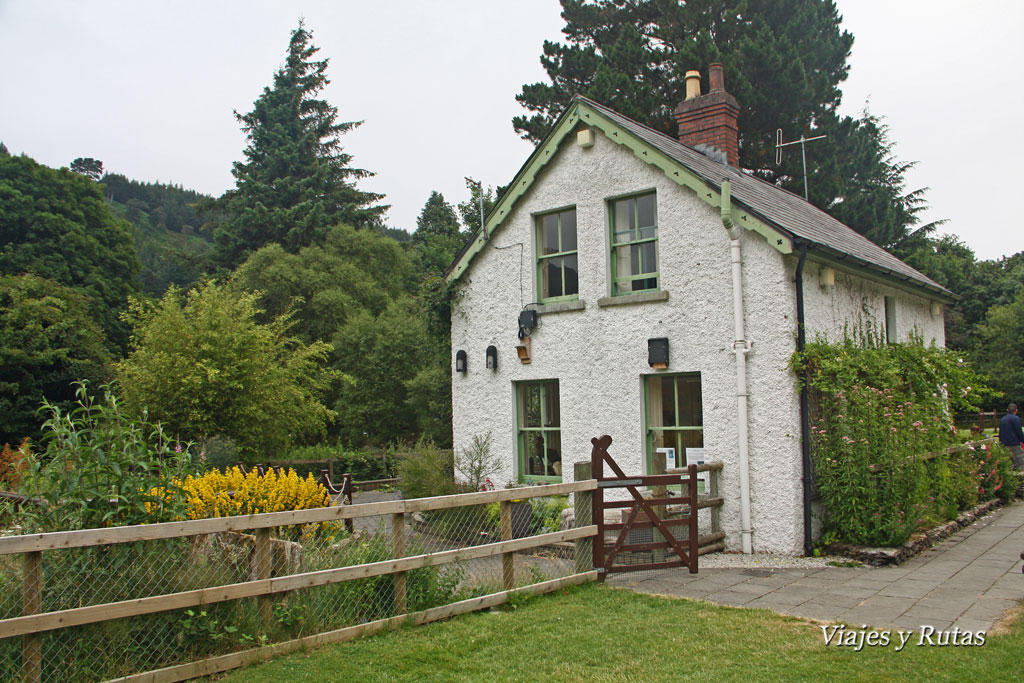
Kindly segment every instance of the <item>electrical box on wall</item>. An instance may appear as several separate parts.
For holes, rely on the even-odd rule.
[[[538,323],[538,315],[536,310],[527,309],[520,312],[518,321],[520,329],[526,331],[524,336],[537,327]]]
[[[650,366],[655,369],[667,369],[669,364],[669,341],[667,337],[651,338],[648,341],[648,361]]]

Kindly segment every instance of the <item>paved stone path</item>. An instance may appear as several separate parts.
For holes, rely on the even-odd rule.
[[[1007,610],[1017,606],[1024,597],[1024,577],[1020,555],[1024,548],[1024,503],[1015,502],[972,524],[933,548],[898,567],[874,568],[865,567],[849,568],[834,567],[789,569],[701,569],[697,576],[676,569],[638,574],[620,574],[609,578],[608,584],[628,587],[640,592],[706,600],[717,604],[770,609],[788,615],[883,628],[915,629],[928,624],[938,631],[957,626],[962,630],[989,631]]]

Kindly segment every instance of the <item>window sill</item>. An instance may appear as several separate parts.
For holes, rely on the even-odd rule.
[[[574,300],[555,302],[544,304],[531,304],[530,308],[537,311],[538,314],[547,314],[576,311],[581,311],[585,309],[585,301],[576,299],[578,300]]]
[[[519,483],[525,485],[541,485],[562,483],[563,481],[562,477],[536,475],[525,475],[520,477]]]
[[[598,300],[598,306],[603,307],[658,302],[663,302],[669,300],[669,292],[665,290],[658,290],[660,291],[645,292],[633,294],[626,294],[613,297],[603,297]]]

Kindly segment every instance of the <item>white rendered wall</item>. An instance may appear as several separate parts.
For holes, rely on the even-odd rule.
[[[940,309],[939,315],[932,315],[930,300],[854,274],[836,270],[834,286],[821,285],[821,270],[826,267],[807,259],[804,271],[805,315],[808,342],[822,336],[832,342],[844,340],[845,335],[857,340],[863,332],[880,333],[884,339],[886,318],[885,313],[885,296],[893,297],[895,303],[897,340],[903,342],[914,336],[921,337],[926,345],[945,346],[944,319]]]
[[[670,338],[670,373],[701,372],[705,446],[709,460],[724,460],[722,522],[730,549],[740,546],[739,496],[732,296],[728,239],[717,210],[596,131],[596,144],[590,149],[579,148],[571,135],[461,279],[463,292],[452,315],[452,359],[459,349],[468,352],[468,373],[453,376],[453,421],[455,449],[467,448],[474,435],[490,433],[505,466],[496,479],[501,486],[517,477],[514,381],[552,379],[559,380],[563,481],[572,481],[572,463],[590,459],[591,438],[607,433],[614,439],[610,451],[628,475],[642,472],[645,446],[643,376],[654,373],[647,363],[647,338]],[[794,349],[795,305],[791,266],[757,234],[743,233],[747,338],[755,343],[747,365],[750,399],[750,455],[754,551],[762,552],[796,552],[802,547],[802,529],[798,395],[787,362]],[[671,294],[668,301],[601,308],[597,299],[609,296],[607,199],[650,189],[657,192],[660,287]],[[579,250],[579,294],[586,310],[543,315],[532,337],[532,365],[519,364],[515,351],[518,315],[523,305],[535,301],[534,214],[576,206]],[[492,343],[499,349],[499,369],[495,373],[484,368],[485,350]]]

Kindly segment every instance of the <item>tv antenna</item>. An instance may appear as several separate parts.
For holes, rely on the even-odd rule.
[[[777,131],[776,156],[776,166],[780,165],[782,160],[782,148],[790,145],[800,144],[802,157],[805,195],[805,200],[809,201],[808,188],[805,143],[825,138],[828,135],[822,135],[806,138],[802,134],[799,140],[787,142],[783,142],[783,134],[780,127]]]

